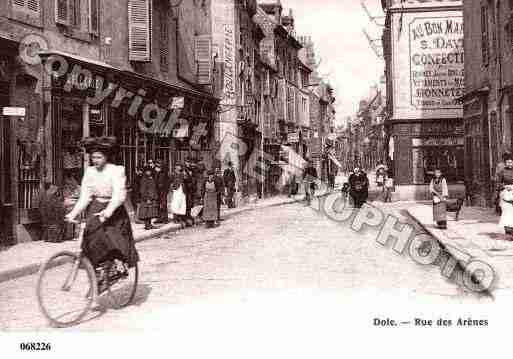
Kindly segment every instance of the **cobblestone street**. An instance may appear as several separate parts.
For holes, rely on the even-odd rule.
[[[302,203],[264,209],[233,216],[225,220],[220,227],[210,230],[200,227],[171,234],[138,244],[141,257],[140,283],[135,304],[121,310],[93,311],[88,319],[74,329],[101,330],[159,328],[166,324],[162,316],[169,311],[179,313],[189,305],[218,304],[221,309],[223,304],[260,304],[262,297],[280,304],[283,299],[298,303],[308,297],[320,298],[326,294],[338,300],[347,300],[361,297],[371,299],[376,295],[397,296],[398,300],[412,300],[416,302],[470,303],[488,301],[487,297],[479,297],[464,291],[441,276],[439,267],[418,265],[406,256],[401,256],[375,242],[372,232],[362,234],[353,232],[348,225],[333,222]],[[35,295],[35,275],[0,284],[0,329],[43,329],[47,326],[38,310]]]

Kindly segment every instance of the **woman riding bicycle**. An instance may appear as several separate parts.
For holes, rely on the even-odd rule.
[[[123,204],[127,196],[125,170],[123,166],[118,166],[110,162],[116,150],[116,137],[100,137],[98,138],[88,138],[83,141],[86,151],[90,156],[92,165],[86,168],[82,181],[80,197],[72,211],[65,216],[68,221],[72,221],[85,210],[86,216],[86,224],[82,246],[82,251],[91,262],[94,268],[105,262],[114,263],[114,260],[120,260],[130,268],[134,267],[139,259],[132,232],[130,219]],[[121,270],[111,266],[116,272],[121,273],[127,269]]]

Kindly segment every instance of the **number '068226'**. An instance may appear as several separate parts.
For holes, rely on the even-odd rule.
[[[25,343],[20,343],[20,350],[25,351],[47,351],[51,350],[51,344],[49,343],[35,342],[27,342]]]

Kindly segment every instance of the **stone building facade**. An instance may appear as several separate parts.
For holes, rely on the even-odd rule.
[[[428,184],[433,175],[435,168],[440,168],[449,182],[450,192],[455,195],[463,191],[464,176],[463,107],[459,101],[464,91],[463,15],[461,1],[414,1],[384,0],[381,2],[386,15],[386,21],[383,36],[387,100],[385,129],[386,133],[386,147],[393,146],[393,151],[387,151],[392,155],[389,159],[392,166],[398,191],[398,198],[411,199],[429,198]]]
[[[0,119],[1,166],[0,197],[1,225],[0,244],[10,244],[39,237],[38,196],[45,183],[58,185],[70,199],[74,196],[88,159],[78,144],[85,136],[114,135],[119,138],[121,151],[116,161],[125,165],[129,184],[134,180],[136,168],[142,166],[149,158],[160,159],[169,167],[187,157],[201,158],[208,165],[213,163],[213,127],[218,101],[214,96],[216,81],[212,70],[210,2],[183,1],[178,3],[153,0],[79,1],[66,0],[0,1],[0,47],[1,81],[0,107],[14,106],[26,108],[25,118],[5,117]]]
[[[465,157],[465,178],[470,190],[474,205],[491,206],[495,200],[495,184],[496,167],[505,152],[511,152],[513,148],[513,117],[511,109],[513,102],[513,17],[513,3],[509,1],[488,0],[490,1],[463,1],[465,65],[465,93],[462,99],[464,114]]]

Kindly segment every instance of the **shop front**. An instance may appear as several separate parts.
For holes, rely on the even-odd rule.
[[[13,41],[0,38],[0,218],[0,245],[5,244],[9,245],[28,240],[32,232],[37,229],[31,225],[38,221],[38,201],[41,182],[42,123],[41,108],[41,98],[39,88],[39,72],[36,67],[25,63],[18,57],[18,43]],[[23,116],[2,115],[4,107],[14,107],[23,112]]]
[[[14,153],[12,150],[12,145],[15,141],[13,129],[14,125],[14,119],[3,115],[2,109],[10,105],[11,78],[9,75],[13,57],[8,54],[0,53],[0,248],[7,245],[14,244],[16,240],[15,229],[15,207],[13,183],[12,179],[14,159]],[[1,48],[5,49],[3,42],[5,40],[0,40]]]
[[[472,205],[483,206],[490,206],[493,202],[493,194],[492,167],[490,161],[489,120],[488,111],[488,91],[479,91],[464,98],[464,121],[465,135],[464,139],[465,143],[464,149],[465,157],[465,182],[472,199]]]
[[[86,137],[113,136],[117,138],[120,149],[117,156],[113,161],[125,167],[129,192],[133,186],[138,168],[142,169],[149,159],[160,160],[169,170],[178,163],[201,161],[206,169],[214,164],[213,121],[217,108],[217,100],[208,94],[179,87],[134,73],[114,68],[106,64],[96,62],[92,63],[80,58],[68,55],[64,57],[71,71],[59,77],[49,77],[48,95],[44,98],[50,98],[46,105],[51,116],[51,121],[47,127],[51,140],[47,145],[48,155],[46,180],[63,188],[65,203],[71,206],[78,198],[81,179],[89,160],[81,147],[81,140]],[[84,70],[79,74],[74,74],[72,70],[77,64]],[[46,61],[52,54],[48,53],[41,57]],[[100,98],[97,94],[108,94]]]
[[[428,186],[437,168],[441,170],[454,194],[463,192],[463,185],[465,177],[464,170],[464,144],[462,120],[441,120],[418,123],[408,123],[391,125],[391,142],[393,146],[393,158],[392,163],[395,182],[398,186],[403,186],[407,195],[416,199],[429,199]]]

